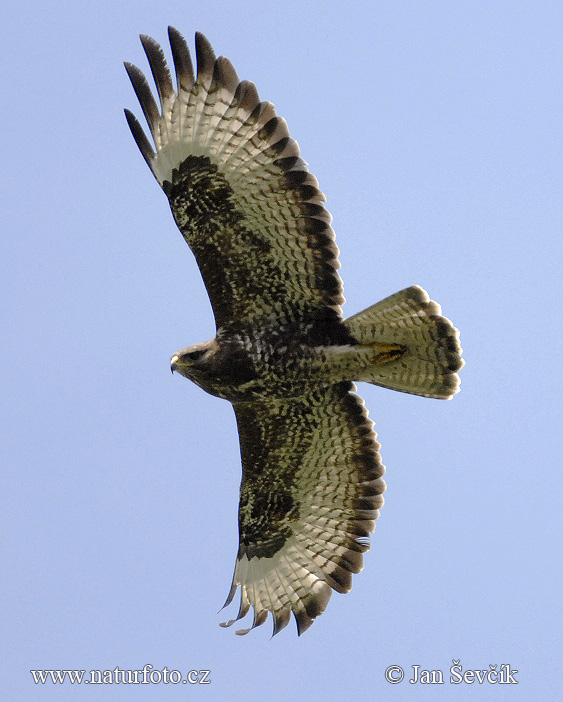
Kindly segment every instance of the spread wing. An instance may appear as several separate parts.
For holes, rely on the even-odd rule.
[[[260,101],[253,82],[240,82],[229,60],[223,57],[217,58],[205,36],[196,33],[197,75],[193,69],[188,47],[177,30],[168,28],[178,84],[174,85],[161,48],[152,38],[141,36],[158,92],[159,107],[141,70],[130,64],[125,64],[153,137],[155,150],[135,117],[126,109],[127,121],[144,158],[167,195],[178,227],[195,255],[213,307],[217,328],[236,323],[276,320],[280,322],[341,316],[342,292],[337,250],[330,215],[323,205],[325,199],[314,176],[308,172],[305,162],[299,156],[298,142],[290,138],[286,122],[276,115],[273,104]]]
[[[325,608],[333,589],[342,593],[350,591],[352,575],[363,568],[363,552],[369,549],[369,533],[373,531],[385,486],[375,433],[362,399],[353,393],[354,384],[343,382],[292,400],[235,404],[243,466],[239,515],[240,544],[232,586],[226,604],[230,604],[238,587],[242,592],[238,617],[222,626],[229,626],[246,615],[252,605],[254,609],[253,628],[264,623],[270,611],[273,616],[275,634],[288,624],[292,612],[295,616],[299,633],[305,631]]]

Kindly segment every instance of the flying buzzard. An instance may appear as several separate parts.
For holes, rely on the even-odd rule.
[[[263,623],[272,612],[274,635],[287,625],[293,612],[300,635],[326,607],[333,589],[343,594],[351,590],[352,574],[360,572],[385,490],[378,441],[362,399],[355,394],[353,381],[363,381],[417,395],[447,399],[459,390],[457,373],[463,364],[457,330],[420,286],[410,287],[345,320],[340,310],[344,300],[331,217],[323,205],[325,199],[282,118],[278,117],[271,102],[260,101],[254,83],[239,80],[230,60],[215,55],[206,37],[196,33],[197,74],[194,70],[186,42],[177,30],[168,28],[177,81],[175,88],[162,51],[152,38],[140,36],[158,90],[159,107],[142,72],[132,64],[125,64],[154,140],[154,149],[136,118],[126,109],[127,120],[141,153],[168,198],[176,224],[194,254],[210,298],[216,322],[216,338],[176,352],[170,367],[208,392],[232,402],[238,426],[243,471],[239,512],[240,542],[228,605],[240,587],[241,601],[237,618],[223,625],[228,626],[254,609],[253,628]]]

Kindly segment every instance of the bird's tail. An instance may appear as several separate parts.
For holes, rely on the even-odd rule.
[[[346,320],[345,324],[363,349],[372,348],[375,352],[371,363],[366,366],[358,379],[403,392],[441,399],[449,399],[458,391],[460,382],[457,372],[463,365],[458,335],[458,331],[447,318],[441,316],[441,308],[437,303],[430,300],[428,294],[420,286],[411,286],[391,296]]]

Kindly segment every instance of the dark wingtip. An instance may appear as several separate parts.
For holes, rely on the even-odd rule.
[[[173,56],[177,80],[178,88],[189,92],[195,81],[195,76],[189,48],[186,41],[181,33],[173,27],[169,25],[168,30],[168,34]]]
[[[152,170],[151,163],[155,156],[155,153],[142,127],[132,112],[126,108],[124,111],[126,119],[134,139],[145,160],[151,169]]]
[[[236,104],[250,112],[252,112],[260,101],[259,95],[257,90],[255,84],[247,80],[242,80],[237,86],[234,97]]]
[[[199,81],[212,78],[216,55],[208,39],[200,32],[196,32],[195,37],[198,82]]]
[[[237,586],[235,582],[235,578],[233,574],[233,577],[230,589],[225,602],[219,611],[220,612],[230,604],[233,600],[237,590]],[[236,565],[235,567],[235,574],[236,572]]]
[[[162,106],[164,99],[170,97],[174,92],[171,76],[166,61],[163,51],[160,45],[150,36],[141,34],[140,39],[149,63],[158,92],[160,101]]]
[[[143,72],[136,66],[129,62],[124,62],[124,65],[140,104],[150,129],[153,133],[158,122],[160,115],[158,108],[153,96],[149,85]]]
[[[274,611],[272,611],[273,623],[273,629],[272,638],[285,628],[290,622],[291,614],[289,610],[284,610],[277,613]]]
[[[309,617],[305,610],[300,610],[293,612],[296,623],[298,636],[300,636],[306,631],[310,628],[313,623],[313,619]]]
[[[215,61],[214,76],[218,84],[223,86],[234,94],[240,81],[233,65],[226,57],[221,56]]]

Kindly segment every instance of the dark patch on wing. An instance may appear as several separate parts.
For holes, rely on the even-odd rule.
[[[195,256],[210,297],[218,328],[226,324],[270,316],[279,319],[336,319],[338,315],[302,286],[299,278],[288,275],[270,241],[254,232],[246,225],[244,213],[236,207],[232,189],[223,175],[207,156],[189,156],[173,174],[172,183],[166,181],[163,186],[177,224]],[[311,249],[316,257],[314,286],[324,287],[329,294],[338,294],[340,290],[339,278],[335,278],[333,266],[327,264],[325,259],[333,260],[333,253],[326,254],[322,239],[314,232],[309,235]]]
[[[366,419],[365,409],[356,396],[348,391],[354,386],[347,381],[307,397],[274,403],[268,402],[244,403],[235,405],[240,440],[243,470],[241,489],[239,519],[241,552],[258,556],[271,556],[279,550],[292,531],[291,526],[300,516],[299,505],[296,501],[297,488],[296,479],[299,471],[324,470],[322,466],[305,466],[304,459],[314,441],[324,441],[318,434],[318,407],[323,405],[323,394],[336,395],[340,405],[334,408],[335,416],[340,415],[349,428],[342,427],[343,434],[355,437],[348,455],[336,456],[361,476],[361,482],[377,480],[383,473],[371,424]],[[349,506],[369,520],[375,496],[381,494],[381,489],[367,484],[360,489],[353,486],[354,497]],[[359,534],[366,537],[369,532],[361,527]],[[331,412],[327,404],[326,414]]]
[[[164,189],[170,200],[171,208],[177,224],[195,256],[210,297],[218,327],[238,317],[245,307],[252,305],[252,301],[267,295],[274,301],[276,297],[283,297],[286,291],[270,252],[271,244],[256,236],[243,225],[243,213],[236,209],[232,201],[232,190],[225,179],[208,157],[189,156],[173,174],[173,183],[164,183]]]
[[[311,427],[307,424],[307,417],[295,403],[279,402],[278,412],[261,411],[265,403],[242,403],[235,406],[241,449],[243,476],[240,493],[239,522],[241,556],[244,552],[250,557],[269,557],[278,552],[291,532],[290,523],[299,519],[299,506],[295,500],[295,477],[301,465],[303,456],[309,448],[312,435]]]

